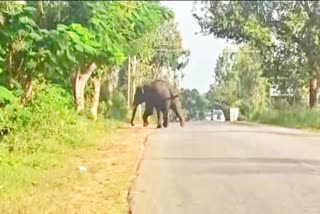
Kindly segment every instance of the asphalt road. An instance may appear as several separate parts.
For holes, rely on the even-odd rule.
[[[131,209],[133,214],[249,214],[305,214],[309,213],[320,214],[320,135],[304,131],[266,126],[236,125],[228,123],[218,123],[204,122],[202,123],[188,123],[183,129],[172,123],[169,128],[159,130],[148,139],[144,157],[139,169],[139,174],[131,192]]]

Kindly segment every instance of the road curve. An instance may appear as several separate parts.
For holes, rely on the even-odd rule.
[[[183,129],[171,123],[169,128],[159,130],[149,138],[143,159],[138,172],[138,176],[130,194],[130,206],[133,214],[249,214],[310,214],[320,214],[320,135],[304,131],[260,125],[256,126],[238,125],[227,123],[218,123],[203,122],[199,123],[188,123]]]

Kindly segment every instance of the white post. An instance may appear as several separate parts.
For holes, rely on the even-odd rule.
[[[229,109],[230,113],[230,120],[231,122],[236,121],[238,120],[239,114],[239,108],[231,108]]]

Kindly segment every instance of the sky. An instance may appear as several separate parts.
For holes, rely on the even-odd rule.
[[[172,9],[175,14],[176,20],[178,24],[178,27],[182,37],[184,47],[189,49],[191,53],[189,63],[183,72],[184,72],[185,76],[181,83],[181,88],[197,89],[200,93],[204,93],[208,91],[210,84],[214,83],[213,73],[214,67],[217,60],[219,56],[223,49],[230,45],[225,40],[219,39],[215,39],[212,35],[208,36],[204,36],[200,34],[196,35],[195,36],[195,32],[199,32],[200,28],[197,23],[197,21],[193,18],[191,10],[192,10],[193,1],[161,1],[162,4]]]

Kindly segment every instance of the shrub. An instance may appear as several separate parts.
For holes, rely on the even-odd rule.
[[[111,99],[107,99],[107,100],[101,102],[100,107],[100,114],[104,115],[106,118],[119,120],[123,120],[128,118],[129,111],[128,111],[126,98],[125,97],[121,92],[117,91],[115,91]]]
[[[0,165],[7,163],[13,160],[10,156],[15,157],[26,155],[30,155],[41,152],[55,153],[62,148],[71,148],[82,145],[86,136],[96,128],[104,126],[103,121],[97,122],[91,121],[76,114],[73,108],[72,101],[72,97],[70,93],[57,85],[50,84],[37,92],[27,106],[13,106],[9,105],[2,109],[1,108],[0,121],[3,127],[9,128],[9,134],[3,136],[0,139],[1,146],[0,151]],[[44,160],[38,159],[38,166],[44,166],[48,163],[43,163]],[[16,164],[30,164],[19,159]],[[7,156],[7,161],[3,160]],[[30,165],[35,166],[34,162]]]

